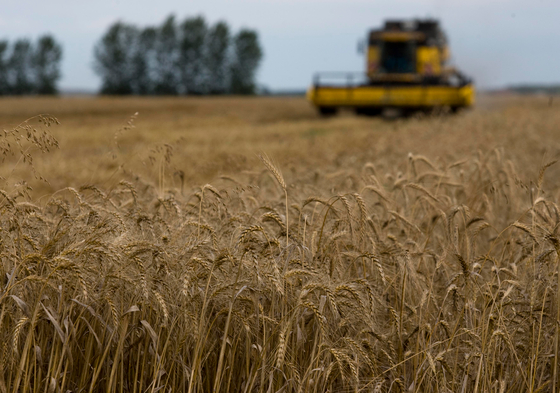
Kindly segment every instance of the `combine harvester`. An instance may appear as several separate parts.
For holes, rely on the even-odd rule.
[[[453,67],[448,66],[449,52],[447,39],[437,20],[396,20],[386,21],[383,30],[370,30],[367,48],[367,73],[319,73],[315,75],[313,86],[307,91],[307,97],[322,115],[335,115],[339,108],[353,108],[357,114],[372,115],[381,115],[387,109],[395,109],[404,115],[419,111],[429,112],[437,108],[450,108],[451,112],[473,105],[475,93],[472,81]]]

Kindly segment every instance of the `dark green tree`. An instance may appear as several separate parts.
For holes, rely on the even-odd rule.
[[[256,71],[262,57],[262,53],[256,32],[246,29],[239,32],[232,41],[229,28],[225,22],[218,22],[209,29],[203,17],[186,18],[178,27],[175,18],[172,14],[160,26],[141,29],[119,22],[113,25],[95,46],[94,53],[94,69],[102,79],[102,94],[156,94],[165,95],[188,94],[254,94]]]
[[[57,87],[57,82],[60,78],[60,62],[62,58],[62,48],[51,35],[45,35],[40,37],[34,52],[32,62],[33,60],[34,88],[35,92],[39,94],[55,94],[58,92]]]
[[[231,77],[230,92],[234,94],[254,94],[256,89],[255,79],[257,70],[263,55],[262,50],[258,41],[258,36],[256,32],[248,29],[243,29],[234,37],[233,44],[234,53],[231,68]]]
[[[229,79],[229,59],[230,37],[229,28],[225,22],[218,22],[209,30],[207,41],[207,54],[206,59],[208,74],[208,92],[212,94],[223,94],[227,92]]]
[[[205,21],[202,16],[192,18],[188,18],[184,20],[180,27],[180,42],[178,64],[177,64],[182,86],[182,93],[189,94],[203,94],[205,90],[205,84],[206,74],[204,57],[207,33],[208,29]]]
[[[132,66],[136,40],[138,35],[137,29],[133,26],[125,24],[121,22],[117,22],[110,27],[108,31],[96,45],[94,49],[94,70],[102,79],[102,84],[101,93],[106,94],[114,94],[121,95],[133,93],[133,71]]]
[[[152,27],[148,27],[140,32],[136,40],[134,54],[132,60],[132,89],[134,94],[144,95],[153,94],[155,91],[155,79],[157,70],[156,57],[156,52],[157,30]]]
[[[27,39],[19,39],[14,44],[8,63],[8,79],[10,86],[10,93],[16,95],[32,94],[34,91],[35,86],[33,78],[32,60],[33,56],[33,50],[31,42]]]
[[[0,43],[0,95],[6,95],[10,93],[10,87],[8,77],[9,61],[8,56],[9,42],[3,39]]]
[[[158,30],[156,46],[157,79],[155,89],[156,94],[169,95],[175,95],[179,93],[178,84],[179,80],[177,70],[179,50],[177,28],[174,15],[170,15]]]

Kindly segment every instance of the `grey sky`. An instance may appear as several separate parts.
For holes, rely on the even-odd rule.
[[[379,26],[385,18],[406,17],[435,17],[441,20],[450,40],[454,63],[474,77],[478,85],[484,87],[497,87],[518,83],[560,83],[560,0],[272,0],[154,0],[150,1],[140,0],[0,0],[0,38],[36,37],[47,32],[52,33],[63,45],[64,51],[62,87],[97,89],[99,82],[91,67],[93,46],[111,24],[118,19],[139,25],[158,24],[172,12],[181,20],[186,16],[203,15],[210,23],[223,19],[235,30],[244,27],[256,29],[259,33],[265,56],[259,72],[258,82],[273,89],[303,88],[309,84],[315,71],[362,71],[364,62],[363,57],[357,53],[357,42],[364,37],[369,28]]]

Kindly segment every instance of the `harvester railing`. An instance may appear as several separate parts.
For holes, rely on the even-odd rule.
[[[362,72],[320,72],[315,74],[313,78],[313,88],[326,87],[350,88],[375,84],[376,85],[381,84],[387,86],[396,86],[400,84],[407,85],[414,83],[427,86],[436,85],[442,85],[458,87],[462,87],[473,83],[472,79],[466,76],[457,70],[453,68],[448,71],[447,78],[443,78],[430,76],[423,77],[416,74],[408,74],[411,75],[417,75],[417,79],[411,80],[404,80],[400,78],[395,79],[395,76],[391,74],[379,74],[380,79],[374,81],[370,79],[366,73]]]
[[[313,85],[315,88],[320,87],[345,87],[350,88],[362,85],[367,84],[368,80],[366,73],[362,72],[319,72],[314,75],[313,81]]]

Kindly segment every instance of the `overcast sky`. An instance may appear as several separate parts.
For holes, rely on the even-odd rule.
[[[120,20],[141,26],[159,24],[172,12],[181,20],[188,16],[202,15],[211,23],[224,19],[235,31],[242,27],[248,27],[258,31],[265,55],[258,76],[258,83],[273,89],[301,89],[310,84],[314,71],[360,71],[364,69],[364,58],[357,53],[357,44],[371,27],[379,27],[385,18],[435,17],[440,19],[450,40],[453,62],[468,74],[474,77],[479,87],[501,87],[509,84],[528,83],[560,83],[560,0],[197,0],[47,0],[0,0],[0,38],[14,39],[21,37],[36,38],[43,33],[52,33],[63,45],[64,53],[61,86],[67,89],[98,89],[100,81],[92,70],[92,54],[94,45],[114,21]]]

